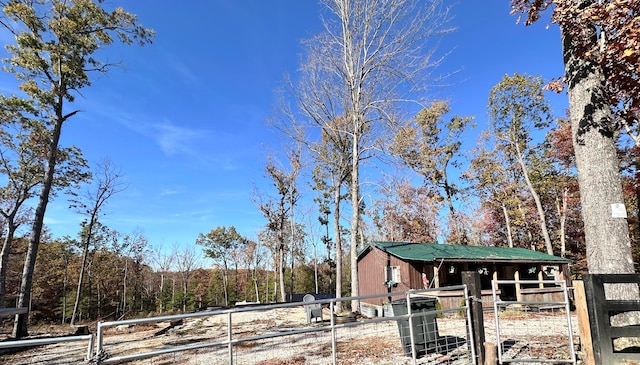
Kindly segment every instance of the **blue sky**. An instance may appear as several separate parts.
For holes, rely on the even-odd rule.
[[[119,167],[129,187],[111,199],[106,207],[103,223],[124,233],[140,230],[155,246],[191,245],[198,235],[220,226],[235,225],[241,234],[253,238],[264,225],[262,216],[251,200],[252,186],[268,192],[268,183],[263,176],[267,151],[279,148],[278,135],[265,124],[276,103],[275,90],[282,84],[284,74],[296,74],[302,50],[300,41],[322,30],[319,15],[321,7],[316,0],[218,0],[173,2],[152,0],[110,1],[108,6],[117,5],[138,15],[140,23],[158,33],[153,44],[143,47],[114,46],[103,54],[111,61],[122,60],[123,64],[106,75],[99,75],[77,100],[77,107],[83,111],[64,126],[62,145],[76,144],[92,164],[106,157]],[[453,113],[475,116],[479,131],[485,127],[487,93],[505,74],[524,73],[550,78],[562,75],[561,43],[557,26],[542,22],[531,27],[516,24],[516,17],[509,14],[508,0],[461,0],[453,5],[453,24],[458,30],[444,39],[439,49],[452,52],[437,72],[444,74],[454,72],[445,86],[433,90],[433,98],[450,100]],[[69,209],[64,195],[50,202],[45,223],[55,237],[76,236],[81,218]],[[566,105],[566,95],[550,96],[556,115],[561,116]],[[11,76],[1,75],[0,82],[9,86]],[[474,144],[474,135],[468,135],[469,146]]]

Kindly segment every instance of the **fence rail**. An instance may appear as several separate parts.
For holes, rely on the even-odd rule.
[[[0,349],[4,349],[24,347],[28,347],[45,345],[52,344],[71,342],[88,341],[87,351],[85,360],[91,360],[93,356],[94,336],[90,333],[89,335],[67,336],[44,338],[20,340],[13,340],[2,342],[0,342]]]
[[[396,315],[392,317],[374,317],[346,323],[338,323],[338,317],[331,315],[328,324],[310,325],[300,328],[290,328],[246,336],[234,334],[235,317],[243,312],[266,312],[281,308],[293,308],[311,304],[320,304],[329,307],[330,313],[334,312],[334,308],[337,302],[345,302],[357,299],[386,298],[389,293],[336,299],[327,299],[301,303],[286,303],[270,305],[232,308],[186,314],[105,322],[99,322],[97,329],[97,337],[94,361],[100,364],[110,364],[142,359],[180,352],[204,349],[226,349],[227,364],[235,364],[234,351],[245,344],[272,339],[290,338],[314,335],[311,339],[320,338],[326,333],[330,333],[331,338],[322,341],[327,345],[330,340],[332,363],[338,364],[338,335],[348,333],[348,329],[358,326],[374,326],[384,323],[402,321],[408,322],[408,338],[401,340],[405,346],[405,356],[411,356],[414,364],[420,355],[420,347],[415,341],[423,334],[415,332],[420,328],[419,324],[429,316],[435,321],[436,316],[463,312],[465,317],[469,317],[469,297],[465,301],[466,305],[455,309],[437,310],[415,311],[413,302],[421,300],[434,289],[427,289],[396,293],[405,297],[407,314]],[[226,318],[226,328],[224,337],[220,336],[218,340],[208,342],[169,347],[125,354],[110,354],[109,346],[105,344],[106,330],[113,327],[175,321],[183,319],[201,318],[212,317]],[[463,342],[471,358],[475,358],[473,341],[463,319],[460,319]],[[466,290],[464,285],[447,288],[445,290]],[[298,339],[284,340],[283,343],[301,341]],[[468,363],[474,363],[471,359]],[[450,342],[447,346],[452,346]]]

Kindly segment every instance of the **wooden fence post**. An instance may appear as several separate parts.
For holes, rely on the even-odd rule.
[[[466,271],[462,273],[462,283],[467,286],[469,294],[472,298],[470,301],[470,309],[471,317],[469,320],[474,341],[474,346],[478,361],[476,364],[483,365],[485,360],[484,344],[485,340],[485,329],[484,325],[481,286],[480,276],[478,272],[474,271]]]
[[[497,347],[497,345],[493,343],[487,342],[485,342],[485,361],[483,365],[494,365],[498,364]]]
[[[581,279],[573,281],[575,299],[574,303],[576,308],[576,316],[578,321],[579,333],[581,341],[581,348],[584,354],[583,365],[595,365],[595,360],[593,350],[591,332],[588,310],[586,299],[584,283]]]

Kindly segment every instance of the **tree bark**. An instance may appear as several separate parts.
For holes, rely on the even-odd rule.
[[[258,280],[256,276],[253,277],[253,278],[255,294],[256,302],[260,303],[259,290],[258,284]],[[268,280],[267,281],[268,283]]]
[[[513,248],[513,241],[510,220],[507,207],[504,205],[502,205],[502,209],[505,221],[505,225],[507,230],[507,236],[508,244],[510,248]]]
[[[125,261],[124,275],[123,280],[123,286],[122,307],[122,316],[126,315],[127,311],[126,309],[127,307],[127,286],[128,266],[128,259],[125,255],[124,261]]]
[[[284,245],[283,238],[280,238],[280,242],[278,251],[278,264],[279,278],[279,282],[281,301],[284,302],[286,301],[285,276],[285,268],[284,249]]]
[[[225,306],[228,306],[229,304],[228,284],[228,269],[226,265],[225,263],[225,265],[223,275],[223,289],[225,302]]]
[[[352,218],[351,222],[350,241],[351,245],[350,249],[351,279],[351,296],[359,296],[359,286],[357,260],[358,246],[358,238],[360,218],[360,198],[359,165],[360,159],[359,142],[359,117],[354,115],[355,130],[353,136],[353,155],[351,177],[352,175],[351,188]],[[351,312],[359,312],[360,304],[358,299],[351,300]]]
[[[557,211],[559,218],[560,228],[559,226],[560,248],[560,256],[565,258],[566,254],[566,228],[568,197],[568,188],[564,188],[561,198],[561,202],[557,202]]]
[[[85,274],[85,270],[88,254],[88,243],[86,243],[83,249],[82,261],[78,280],[76,296],[73,310],[70,323],[71,326],[75,325],[76,318],[78,313],[78,311],[82,290],[82,285],[84,278]]]
[[[571,36],[563,30],[563,52],[565,67],[565,75],[567,79],[573,142],[575,153],[586,245],[588,268],[590,273],[633,273],[633,268],[627,219],[612,217],[612,204],[624,204],[613,128],[612,115],[607,100],[602,69],[596,61],[585,56],[578,57],[571,41]],[[586,29],[595,45],[597,41],[595,29]],[[584,1],[577,1],[575,6]]]
[[[342,236],[340,232],[340,211],[341,191],[340,184],[337,184],[334,193],[334,212],[333,221],[335,236],[335,252],[336,274],[335,290],[336,298],[342,298],[342,275],[343,259]],[[341,313],[343,308],[342,304],[342,300],[335,303],[335,308],[336,313]]]
[[[13,222],[13,217],[6,217],[6,221],[8,226],[7,231],[0,254],[0,308],[5,308],[6,294],[6,276],[8,260],[9,255],[11,248],[11,246],[16,228],[15,224]]]
[[[164,284],[165,272],[161,273],[160,287],[159,296],[159,310],[160,314],[162,314],[164,309],[164,299],[163,294],[164,288]]]

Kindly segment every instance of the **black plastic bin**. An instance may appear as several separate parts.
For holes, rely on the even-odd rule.
[[[417,357],[436,352],[438,333],[436,317],[436,298],[421,298],[416,297],[411,299],[411,310],[413,314],[424,312],[432,312],[412,317],[412,322],[414,342],[416,349],[416,353]],[[405,356],[412,356],[411,341],[409,325],[409,318],[397,320],[400,338]],[[408,315],[407,305],[407,301],[403,298],[391,302],[394,316]]]

